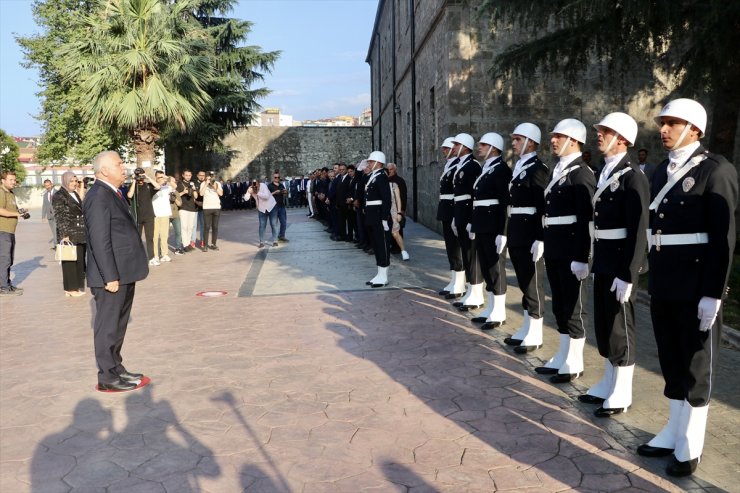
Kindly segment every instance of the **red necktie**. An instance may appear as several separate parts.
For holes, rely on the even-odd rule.
[[[123,196],[121,191],[120,190],[116,190],[117,196],[118,194],[119,199],[123,200]]]

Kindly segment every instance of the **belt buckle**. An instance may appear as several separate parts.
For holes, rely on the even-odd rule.
[[[655,239],[656,251],[660,251],[661,243],[661,233],[656,233],[654,236]]]

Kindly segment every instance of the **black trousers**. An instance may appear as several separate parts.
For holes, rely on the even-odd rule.
[[[98,383],[109,384],[117,381],[121,372],[125,371],[122,361],[121,353],[135,292],[135,283],[119,285],[119,290],[115,293],[111,293],[100,287],[91,288],[94,297],[96,310],[93,323],[95,356],[98,369]]]
[[[549,283],[551,287],[553,313],[556,319],[558,333],[567,334],[572,338],[585,338],[586,313],[586,302],[584,294],[583,282],[578,280],[571,271],[570,267],[571,261],[559,259],[544,259]]]
[[[14,262],[14,253],[16,241],[14,233],[0,232],[0,288],[8,290],[11,286],[10,277],[11,268]]]
[[[218,238],[218,229],[220,217],[220,209],[204,209],[204,227],[203,238],[206,246],[209,245],[216,245]],[[211,232],[211,241],[209,244],[209,232]]]
[[[451,228],[451,221],[442,220],[443,236],[445,242],[445,246],[449,263],[450,270],[459,272],[464,269],[461,249],[457,238],[454,234]]]
[[[144,230],[146,245],[146,249],[149,260],[154,257],[154,248],[153,244],[154,228],[154,217],[151,218],[141,219],[138,220],[138,233],[141,237],[142,228]],[[198,223],[196,221],[196,229]]]
[[[529,247],[509,247],[508,254],[512,262],[519,287],[523,294],[522,299],[522,308],[527,311],[530,317],[538,319],[544,317],[544,303],[545,299],[544,286],[544,278],[545,264],[542,258],[535,264],[532,260],[532,254]]]
[[[657,345],[660,364],[665,382],[664,394],[667,398],[677,400],[687,400],[692,407],[699,407],[709,404],[713,380],[713,374],[719,354],[718,346],[722,324],[722,310],[709,331],[703,332],[698,329],[700,321],[697,316],[698,299],[693,302],[661,300],[651,296],[651,316]]]
[[[495,241],[496,235],[489,233],[480,233],[476,235],[474,243],[479,261],[481,273],[486,283],[486,291],[491,292],[495,295],[506,295],[507,283],[505,268],[505,250],[500,255],[496,251]]]
[[[347,239],[358,239],[358,233],[356,221],[356,214],[352,205],[347,205],[345,208],[345,212],[347,220]]]
[[[598,350],[601,356],[608,359],[615,366],[629,366],[635,364],[636,346],[635,318],[633,301],[636,295],[636,288],[632,292],[631,299],[622,304],[617,301],[615,292],[609,291],[616,276],[611,274],[596,274],[594,278],[594,324]]]
[[[390,253],[391,237],[389,232],[384,231],[381,221],[368,221],[369,233],[373,247],[377,266],[382,267],[389,267]]]
[[[61,261],[63,281],[63,286],[65,291],[73,291],[84,290],[85,286],[85,260],[86,244],[77,244],[76,247],[77,257],[76,261]]]
[[[483,278],[476,248],[476,240],[471,240],[468,235],[468,233],[464,228],[462,231],[458,228],[458,241],[461,250],[464,268],[466,273],[466,279],[469,284],[478,284],[483,282]]]

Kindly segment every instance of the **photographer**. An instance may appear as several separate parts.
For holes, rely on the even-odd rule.
[[[277,216],[279,223],[279,229],[278,240],[280,241],[287,242],[285,235],[287,227],[287,216],[285,202],[288,192],[284,184],[280,182],[280,174],[277,169],[273,174],[273,181],[267,185],[268,189],[276,201]]]
[[[276,201],[265,183],[260,183],[254,180],[246,192],[255,199],[257,209],[259,216],[259,248],[264,247],[264,234],[268,218],[269,217],[272,234],[272,246],[278,246],[277,239],[277,214]]]
[[[167,176],[161,171],[155,171],[155,179],[160,188],[153,197],[152,204],[155,217],[154,222],[154,247],[153,251],[154,255],[150,265],[160,265],[161,262],[170,262],[168,244],[169,222],[172,212],[170,204],[170,194],[174,192],[169,185]]]
[[[181,240],[184,247],[184,252],[188,252],[194,250],[194,244],[191,244],[191,239],[197,218],[197,207],[194,200],[198,197],[198,192],[192,181],[192,172],[186,168],[182,173],[182,179],[177,185],[176,191],[182,202],[180,209]]]
[[[155,216],[152,204],[152,200],[156,191],[160,190],[160,185],[152,181],[142,168],[136,168],[134,171],[134,181],[127,192],[127,196],[132,205],[133,213],[140,236],[143,228],[145,234],[147,251],[150,265],[160,265],[154,251],[154,220]]]
[[[13,264],[15,244],[15,232],[19,217],[26,219],[30,218],[30,214],[25,209],[18,209],[13,189],[16,185],[16,176],[14,171],[5,170],[0,175],[0,296],[21,295],[23,290],[12,285],[10,281],[10,271]]]
[[[223,190],[221,184],[216,180],[215,173],[211,171],[205,181],[201,184],[199,192],[203,199],[203,210],[204,222],[202,238],[203,242],[202,251],[206,252],[209,248],[213,250],[218,250],[217,244],[218,230],[218,226],[220,217],[221,205],[220,198],[223,194]],[[209,232],[211,230],[211,245],[208,244]]]

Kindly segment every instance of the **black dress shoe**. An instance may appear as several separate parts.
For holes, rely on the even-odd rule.
[[[369,286],[373,284],[372,281],[366,281],[366,282],[365,284]]]
[[[674,451],[674,449],[650,446],[649,444],[643,444],[637,448],[638,455],[646,457],[663,457],[671,455]]]
[[[371,284],[371,288],[378,288],[382,287],[387,286],[387,283],[382,284],[378,283],[376,284]]]
[[[562,374],[558,373],[550,377],[550,382],[555,384],[566,383],[570,382],[582,376],[583,372],[572,374]]]
[[[461,297],[464,296],[464,293],[447,293],[449,294],[445,295],[445,299],[456,299]]]
[[[497,328],[505,324],[505,321],[493,321],[489,322],[485,322],[481,328],[483,330],[492,330]]]
[[[671,476],[678,477],[683,477],[692,475],[695,471],[697,467],[699,460],[698,458],[692,459],[688,461],[678,461],[674,456],[672,463],[668,465],[666,469],[666,473]]]
[[[134,381],[140,381],[143,377],[144,375],[140,373],[135,373],[127,371],[122,371],[124,372],[119,373],[119,376],[122,380],[127,381],[133,382]]]
[[[628,408],[608,408],[600,407],[593,412],[596,417],[608,417],[626,412]]]
[[[463,302],[461,301],[457,301],[452,303],[453,306],[459,308],[463,306]]]
[[[482,305],[461,305],[463,306],[458,307],[460,311],[465,312],[472,310],[475,310],[480,308],[484,306]]]
[[[450,294],[450,291],[446,290],[440,290],[438,293],[438,295],[442,296],[446,296],[446,295]]]
[[[537,374],[548,375],[553,375],[558,373],[558,369],[556,368],[551,368],[543,366],[539,367],[535,367],[535,371]]]
[[[504,339],[504,343],[508,345],[515,346],[519,346],[524,341],[521,339],[517,339],[510,337],[508,337]]]
[[[108,383],[98,383],[98,390],[103,391],[114,391],[118,392],[134,390],[139,384],[120,379],[116,382]]]
[[[485,323],[487,319],[487,317],[475,317],[471,319],[472,322],[477,323]]]
[[[606,399],[587,394],[583,394],[578,396],[578,400],[583,403],[592,404],[602,404],[605,400]]]
[[[518,354],[526,354],[534,351],[539,349],[543,346],[540,344],[541,345],[526,346],[522,345],[514,347],[514,352]]]

